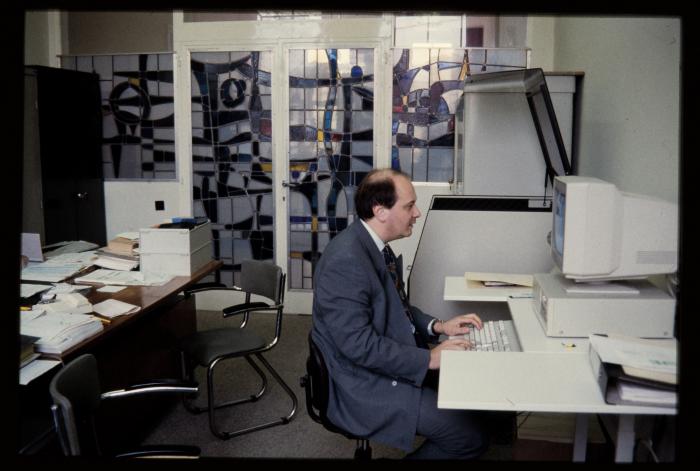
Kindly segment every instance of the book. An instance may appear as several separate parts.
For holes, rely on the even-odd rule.
[[[677,384],[677,339],[644,339],[616,334],[602,335],[592,333],[589,337],[591,348],[595,349],[603,362],[621,366],[624,373],[637,378],[672,384]]]
[[[108,250],[115,253],[133,255],[135,250],[139,244],[139,240],[120,236],[118,236],[109,241],[107,246]]]
[[[658,370],[671,369],[668,353],[674,351],[672,339],[668,342],[663,342],[619,336],[606,336],[591,334],[589,346],[589,358],[593,373],[606,402],[612,404],[620,404],[671,407],[675,407],[677,400],[677,384],[674,372]],[[645,361],[655,366],[658,362],[664,364],[663,368],[644,367]],[[626,365],[622,362],[631,363]]]

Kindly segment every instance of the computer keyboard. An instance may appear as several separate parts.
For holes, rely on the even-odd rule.
[[[495,321],[484,321],[482,329],[478,329],[474,327],[470,327],[470,332],[461,336],[472,343],[469,350],[480,351],[522,351],[512,320],[499,320]]]

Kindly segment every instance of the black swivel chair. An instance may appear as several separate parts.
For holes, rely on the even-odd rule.
[[[101,404],[106,401],[146,394],[167,393],[179,394],[196,392],[198,388],[197,384],[178,380],[159,380],[144,384],[130,386],[124,389],[106,392],[101,392],[96,358],[90,354],[85,354],[76,358],[64,366],[52,379],[49,389],[53,404],[51,408],[53,413],[54,425],[63,453],[67,456],[81,456],[104,457],[97,430],[95,418]],[[111,457],[119,458],[154,457],[179,458],[199,458],[200,451],[198,447],[179,445],[158,445],[156,446],[143,446],[136,449],[120,452]]]
[[[207,407],[199,407],[194,404],[194,396],[183,396],[184,405],[190,412],[197,413],[208,412],[210,429],[215,436],[221,439],[225,439],[270,427],[289,423],[295,414],[297,407],[297,399],[294,393],[262,355],[277,344],[281,335],[285,281],[285,276],[280,267],[271,263],[252,259],[242,261],[240,287],[228,288],[218,283],[207,283],[194,286],[184,293],[188,296],[197,292],[213,290],[244,291],[245,295],[245,303],[228,307],[223,310],[223,318],[241,314],[244,318],[239,326],[199,331],[183,339],[180,344],[183,373],[184,377],[191,380],[198,365],[207,369]],[[217,425],[215,411],[221,408],[256,401],[262,396],[266,389],[267,379],[263,371],[253,357],[270,373],[292,400],[292,409],[287,415],[276,420],[233,431],[224,431]],[[224,360],[243,357],[262,380],[262,387],[256,394],[227,402],[217,403],[215,399],[214,372],[217,365]],[[276,311],[274,338],[269,342],[246,327],[250,314],[257,311]],[[272,304],[251,301],[251,295],[261,296],[272,301]]]
[[[313,341],[310,332],[308,337],[309,351],[309,355],[306,365],[307,374],[302,377],[300,381],[301,385],[305,389],[306,401],[306,405],[309,416],[316,422],[321,424],[328,430],[334,433],[339,433],[350,439],[357,440],[357,445],[354,456],[357,460],[370,460],[372,455],[371,447],[368,439],[356,436],[336,426],[328,419],[327,414],[329,391],[329,376],[325,361],[321,352]]]

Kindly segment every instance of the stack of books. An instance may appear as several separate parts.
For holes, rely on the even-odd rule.
[[[138,232],[133,233],[125,233],[119,234],[113,239],[109,241],[107,246],[100,248],[97,252],[98,257],[94,262],[95,265],[109,269],[127,271],[135,269],[139,264],[139,254],[138,250],[139,244]]]
[[[677,407],[677,341],[673,339],[646,339],[616,335],[604,335],[590,334],[589,355],[592,368],[606,401],[611,404],[623,404],[668,407]]]

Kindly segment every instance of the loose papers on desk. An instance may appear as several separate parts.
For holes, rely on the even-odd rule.
[[[98,248],[98,245],[94,243],[80,240],[81,241],[64,241],[44,246],[44,250],[49,249],[54,249],[43,253],[45,258],[51,258],[55,256],[68,254],[71,253],[78,253],[92,250]]]
[[[94,251],[88,251],[79,253],[69,253],[58,255],[40,263],[30,262],[28,266],[22,269],[21,274],[21,279],[31,281],[60,282],[75,275],[85,268],[91,266],[93,261],[96,257]]]
[[[137,312],[141,309],[141,307],[111,298],[94,305],[93,308],[94,312],[102,316],[110,319],[116,317]]]
[[[97,283],[109,285],[142,286],[160,286],[165,284],[170,281],[173,277],[172,275],[145,274],[141,272],[124,271],[104,269],[98,269],[84,276],[75,279],[75,283]]]
[[[102,322],[95,316],[80,314],[73,314],[62,312],[48,312],[38,309],[20,312],[20,333],[24,335],[39,337],[38,341],[34,344],[34,350],[40,353],[59,355],[74,346],[104,329]]]
[[[616,404],[631,404],[675,407],[677,399],[677,341],[673,339],[645,339],[616,335],[603,336],[592,333],[589,337],[589,356],[593,372],[604,395],[606,402]]]
[[[47,303],[35,305],[34,308],[45,310],[46,312],[53,313],[55,312],[73,314],[87,314],[93,312],[93,307],[86,297],[79,293],[72,292],[70,293],[60,293],[56,294],[55,301]]]
[[[26,385],[30,382],[51,369],[61,364],[61,361],[48,359],[36,359],[21,368],[19,372],[19,384]]]

